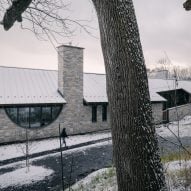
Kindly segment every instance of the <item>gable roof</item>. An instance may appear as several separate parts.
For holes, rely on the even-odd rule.
[[[0,67],[0,105],[23,104],[49,104],[66,103],[65,99],[58,93],[57,71],[53,70],[31,69],[22,68]],[[106,91],[106,78],[105,74],[84,73],[84,84],[83,88],[84,100],[89,103],[107,103],[108,101]],[[173,90],[175,86],[174,85],[174,80],[153,79],[149,79],[149,89],[151,101],[156,102],[160,102],[167,100],[162,97],[157,92]],[[178,89],[183,89],[191,94],[191,81],[178,81]]]
[[[174,79],[167,79],[169,80],[163,79],[149,79],[149,87],[150,91],[155,92],[161,92],[166,91],[173,90],[175,89],[175,81]],[[177,84],[178,86],[176,88],[178,89],[182,89],[186,91],[187,93],[191,94],[191,81],[185,80],[178,80]]]
[[[105,74],[98,74],[88,73],[84,73],[84,88],[83,86],[84,97],[85,101],[89,103],[102,102],[108,102],[106,91],[106,78]],[[153,87],[155,87],[154,84],[152,84],[148,83],[153,86],[149,87],[151,101],[159,102],[166,101],[166,99],[161,96],[157,93]],[[152,81],[152,79],[150,79],[149,82]]]
[[[32,69],[18,68],[4,67],[0,67],[0,105],[23,104],[49,104],[66,103],[66,102],[62,96],[61,96],[57,90],[57,71],[46,70]]]
[[[105,74],[98,74],[88,73],[84,73],[84,83],[83,90],[84,100],[89,103],[93,103],[97,102],[101,103],[102,102],[108,102],[108,100],[106,90],[106,78]]]

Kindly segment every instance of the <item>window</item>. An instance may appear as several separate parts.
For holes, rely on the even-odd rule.
[[[38,106],[25,106],[9,107],[5,108],[6,112],[8,116],[13,122],[22,127],[29,128],[34,128],[46,126],[48,125],[56,119],[60,113],[62,108],[62,105],[51,105],[43,106],[45,105],[40,105]]]
[[[29,125],[29,108],[25,107],[21,107],[16,111],[18,111],[17,118],[17,123],[21,125],[20,126],[24,127],[28,127]]]
[[[98,106],[94,105],[92,107],[92,122],[97,122],[97,107]]]
[[[107,121],[107,105],[102,105],[102,121]]]
[[[52,120],[51,107],[42,107],[42,110],[41,123],[42,126],[49,124]]]
[[[30,107],[30,127],[38,127],[42,126],[41,123],[41,107]]]

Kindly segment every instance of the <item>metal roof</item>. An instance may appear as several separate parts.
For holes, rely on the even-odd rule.
[[[105,74],[100,74],[84,73],[84,88],[83,86],[84,97],[85,101],[89,103],[102,102],[108,102],[106,91],[106,78]],[[152,80],[152,79],[149,80],[149,89],[150,93],[151,101],[156,101],[160,102],[162,101],[166,101],[166,99],[161,96],[157,93],[153,87],[157,87],[153,84],[150,84],[150,80],[151,82]]]
[[[161,92],[165,91],[174,90],[175,88],[175,80],[173,79],[167,79],[169,80],[163,79],[149,79],[149,88],[151,92]],[[182,89],[189,93],[190,95],[191,93],[191,81],[185,80],[178,80],[176,89]]]
[[[52,70],[30,69],[18,68],[4,67],[0,67],[0,105],[23,104],[37,104],[66,103],[63,97],[58,93],[57,71]],[[83,88],[84,100],[89,103],[104,103],[108,102],[106,91],[106,78],[105,74],[84,73],[84,84]],[[174,80],[153,79],[149,79],[149,89],[151,101],[158,101],[156,102],[167,101],[157,93],[158,92],[173,90],[175,87]],[[179,81],[177,89],[183,89],[191,94],[191,81]]]
[[[4,67],[0,67],[0,105],[24,104],[49,104],[66,103],[66,102],[62,96],[58,93],[57,71],[46,70],[32,69],[18,68]]]
[[[108,102],[108,100],[106,90],[106,78],[105,74],[98,74],[84,73],[84,84],[83,88],[84,100],[89,103],[102,102]]]

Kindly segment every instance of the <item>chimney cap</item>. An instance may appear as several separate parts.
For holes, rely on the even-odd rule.
[[[58,48],[66,47],[71,48],[84,49],[83,47],[79,47],[70,45],[66,45],[64,44],[57,47]]]

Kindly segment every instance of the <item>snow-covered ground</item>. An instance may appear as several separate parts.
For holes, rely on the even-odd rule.
[[[117,190],[117,186],[115,173],[115,169],[111,168],[105,168],[94,172],[90,174],[85,178],[73,185],[72,188],[73,191],[77,191],[81,190],[86,191],[92,191],[90,190],[98,191],[102,190],[103,191],[115,191]],[[168,189],[168,190],[175,191],[181,191],[185,190],[190,191],[191,189],[191,183],[185,187],[184,181],[184,174],[181,175],[181,177],[178,177],[178,173],[182,170],[186,169],[191,170],[191,161],[181,161],[181,166],[179,165],[179,161],[172,161],[174,162],[169,162],[164,165],[164,168],[166,168],[166,174],[165,172]],[[69,189],[65,190],[68,191],[68,190]]]
[[[43,180],[45,177],[50,176],[53,172],[51,169],[47,169],[43,167],[39,166],[30,166],[30,168],[28,172],[27,172],[25,167],[18,169],[15,170],[4,174],[0,176],[0,188],[4,188],[10,186],[20,185],[27,184],[35,183],[35,182]]]
[[[55,149],[60,147],[60,143],[58,138],[53,138],[55,139],[50,139],[38,141],[35,141],[29,142],[29,154],[32,154]],[[21,144],[16,144],[10,145],[0,146],[0,161],[17,157],[24,156],[25,150],[25,143],[19,143]],[[83,143],[90,141],[98,140],[106,138],[111,137],[111,133],[110,132],[106,132],[104,133],[94,133],[83,135],[69,136],[71,137],[67,138],[66,139],[67,146],[70,146],[78,144]]]
[[[81,180],[73,185],[71,190],[73,191],[77,191],[81,190],[86,191],[117,191],[117,186],[115,174],[115,169],[109,168],[103,168],[105,169],[101,169],[90,174],[85,178]],[[69,189],[64,190],[67,191],[69,191]]]
[[[163,137],[170,137],[174,136],[173,133],[177,136],[178,136],[178,122],[173,122],[169,124],[161,125],[157,126],[156,130],[157,134],[158,134]],[[179,121],[179,133],[180,137],[184,137],[191,136],[191,116],[186,116],[186,117]]]
[[[0,166],[0,173],[2,169],[12,169],[11,172],[6,172],[2,174],[0,174],[0,191],[1,189],[1,188],[5,188],[9,186],[13,186],[15,187],[34,183],[42,180],[49,176],[51,176],[54,172],[53,170],[45,168],[46,167],[40,166],[32,166],[31,164],[28,172],[27,170],[25,162],[26,161],[22,161],[18,162],[12,163],[11,164]],[[111,144],[112,143],[110,139],[109,141],[105,141],[103,142],[85,146],[79,148],[75,148],[70,150],[67,150],[63,151],[63,158],[65,154],[70,154],[77,151],[81,151],[85,153],[87,148],[98,147],[105,145]],[[53,156],[60,155],[60,153],[54,153],[52,154],[51,154],[34,158],[35,159],[30,159],[30,163],[34,162],[41,159],[45,159],[47,157]]]
[[[190,168],[191,166],[191,160],[187,160],[189,161],[176,161],[168,162],[165,164],[165,168],[169,169],[167,170],[169,171],[173,171],[182,170],[188,167]]]
[[[51,169],[47,169],[42,166],[39,167],[35,166],[30,166],[30,172],[26,174],[26,168],[24,168],[25,164],[24,162],[11,163],[13,164],[0,167],[0,171],[3,168],[13,168],[12,172],[8,172],[0,175],[0,188],[4,188],[8,186],[15,186],[25,184],[29,184],[35,182],[40,181],[54,173]],[[0,161],[25,155],[24,154],[25,144],[16,144],[10,145],[0,146]],[[31,154],[54,149],[59,148],[59,138],[50,139],[39,141],[34,141],[29,147],[30,151],[28,152]],[[98,133],[82,135],[74,136],[69,137],[66,141],[68,146],[70,146],[95,140],[111,137],[111,133],[105,133]],[[174,122],[168,125],[168,129],[165,125],[161,125],[156,128],[157,134],[164,137],[173,137],[173,131],[177,136],[178,126],[178,122]],[[188,116],[179,122],[180,136],[182,137],[187,136],[187,137],[191,136],[191,116]],[[179,170],[185,169],[185,165],[191,168],[191,161],[187,161],[186,163],[183,161],[181,166],[179,166],[179,161],[174,161],[165,164],[165,168],[167,168],[169,173],[178,171]],[[111,144],[111,141],[107,141],[99,143],[74,149],[64,151],[62,154],[75,152],[76,150],[80,150],[84,152],[89,147],[98,147],[104,144]],[[106,170],[101,170],[90,175],[87,179],[83,180],[75,185],[76,189],[80,184],[81,188],[83,184],[87,185],[91,182],[93,177],[95,178],[98,174],[100,174]],[[116,185],[109,185],[104,183],[105,187],[107,185],[107,190],[116,190]],[[175,186],[172,191],[180,191],[180,189]],[[36,160],[39,158],[45,157],[47,156],[42,156],[35,159],[32,159],[29,161]],[[115,182],[115,179],[110,179],[109,182]],[[103,190],[99,186],[99,185],[97,190]],[[56,155],[60,153],[55,153],[50,155]]]
[[[32,154],[41,152],[54,149],[59,148],[59,139],[57,138],[53,138],[55,139],[50,139],[38,141],[34,141],[29,143],[29,154]],[[25,150],[25,144],[23,143],[21,144],[16,144],[10,145],[0,146],[0,161],[17,157],[24,156]],[[77,144],[84,143],[90,141],[111,137],[111,133],[110,132],[107,132],[103,133],[95,133],[83,135],[72,136],[67,139],[66,138],[67,146],[71,146]],[[172,123],[167,126],[168,125],[161,125],[157,126],[156,130],[157,134],[158,134],[163,137],[174,137],[173,133],[177,135],[178,135],[178,123],[176,122],[172,122]],[[179,122],[179,125],[180,137],[191,136],[191,116],[187,116]]]

